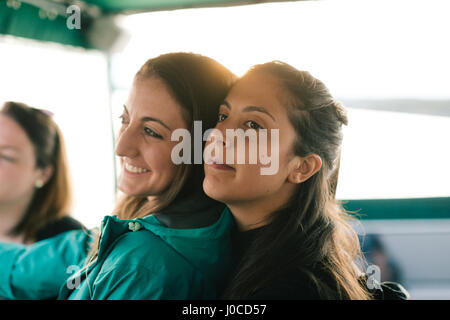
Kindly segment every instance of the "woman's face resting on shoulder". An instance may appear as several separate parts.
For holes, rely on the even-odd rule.
[[[176,175],[177,167],[171,160],[171,149],[179,142],[171,141],[172,130],[188,127],[183,117],[183,109],[167,88],[164,82],[155,76],[146,78],[135,78],[121,116],[122,124],[117,140],[116,153],[120,158],[121,171],[118,181],[118,188],[127,195],[139,197],[146,197],[161,194],[170,184]]]
[[[269,223],[265,219],[269,214],[285,206],[293,195],[299,184],[305,181],[317,172],[321,167],[322,163],[320,157],[315,154],[301,157],[294,154],[294,143],[297,138],[296,132],[288,117],[287,102],[287,95],[279,84],[279,80],[272,75],[261,73],[249,73],[239,80],[232,88],[225,100],[220,107],[216,131],[211,134],[205,150],[205,178],[203,186],[206,194],[212,198],[225,203],[236,217],[239,227],[244,230],[253,228]],[[245,139],[245,148],[240,147],[237,138],[226,134],[227,129],[255,130],[258,137],[256,150],[248,138]],[[267,163],[259,154],[264,146],[271,163]],[[239,152],[245,153],[245,164],[238,163],[237,156]],[[277,170],[268,174],[263,174],[263,169],[271,166]],[[256,156],[257,160],[256,164],[251,164],[249,158],[252,154]],[[267,130],[267,139],[261,139],[262,128]],[[226,155],[233,151],[234,159],[230,162]],[[228,166],[220,165],[220,155],[222,160]],[[277,165],[273,167],[273,161],[278,161]],[[209,156],[208,147],[211,151]]]

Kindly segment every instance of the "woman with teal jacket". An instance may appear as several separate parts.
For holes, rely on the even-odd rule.
[[[201,120],[203,129],[213,128],[217,118],[218,107],[234,81],[234,74],[215,61],[200,55],[185,53],[173,53],[160,56],[146,62],[137,73],[122,115],[122,125],[117,140],[116,153],[120,158],[122,170],[117,184],[124,195],[117,205],[113,216],[106,216],[101,225],[100,233],[77,231],[70,231],[53,238],[28,246],[0,243],[0,297],[8,299],[123,299],[215,299],[223,285],[230,267],[230,233],[233,223],[230,213],[220,204],[206,197],[202,190],[203,168],[201,164],[175,164],[171,157],[173,147],[179,143],[170,139],[175,129],[186,129],[193,135],[194,121]]]

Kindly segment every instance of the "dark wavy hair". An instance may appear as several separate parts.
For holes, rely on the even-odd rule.
[[[334,99],[324,84],[306,71],[300,71],[283,62],[275,61],[252,67],[245,76],[251,74],[262,74],[275,77],[286,98],[286,110],[296,133],[296,140],[293,146],[294,154],[303,157],[311,154],[317,154],[322,160],[322,166],[319,171],[303,183],[299,184],[294,195],[284,208],[272,214],[269,223],[253,243],[224,293],[224,299],[245,299],[269,283],[288,270],[294,270],[310,279],[320,296],[326,299],[370,299],[370,296],[360,281],[360,271],[355,262],[363,261],[358,237],[348,222],[352,218],[335,198],[342,138],[342,126],[347,124],[346,112],[342,105]]]
[[[9,232],[12,235],[24,234],[24,240],[27,241],[34,239],[38,231],[47,224],[62,217],[68,215],[71,204],[72,189],[64,141],[61,131],[50,115],[40,110],[21,103],[8,101],[4,103],[0,110],[0,114],[5,115],[12,119],[23,129],[33,145],[36,159],[36,167],[43,169],[53,166],[53,174],[47,183],[41,188],[36,190],[24,216],[14,228]]]

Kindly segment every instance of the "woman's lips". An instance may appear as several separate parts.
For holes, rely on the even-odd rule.
[[[214,162],[207,164],[213,168],[220,170],[235,170],[234,168],[228,165],[224,164],[216,163],[217,162]]]
[[[134,166],[126,162],[125,162],[123,166],[125,172],[131,175],[140,175],[145,174],[150,172],[151,171],[147,169]]]

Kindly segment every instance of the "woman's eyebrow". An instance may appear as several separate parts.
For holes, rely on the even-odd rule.
[[[146,116],[139,119],[143,122],[146,122],[151,121],[156,122],[160,124],[166,128],[170,131],[172,131],[162,120],[152,117]],[[126,114],[129,115],[126,105],[124,103],[123,107]]]
[[[263,113],[269,116],[272,120],[276,122],[275,118],[264,108],[259,106],[248,106],[243,109],[244,112],[250,112],[255,111]]]
[[[272,120],[276,122],[275,118],[263,107],[257,106],[248,106],[243,109],[244,112],[250,112],[254,111],[261,112],[268,115]],[[229,109],[231,110],[232,108],[231,104],[226,100],[225,100],[220,104],[223,105]]]
[[[160,124],[166,128],[170,131],[173,131],[161,120],[153,117],[145,116],[147,117],[143,117],[142,116],[141,121],[145,122],[150,121],[156,122]]]
[[[230,103],[228,101],[224,100],[220,105],[221,107],[223,105],[224,106],[231,110],[232,109]]]

